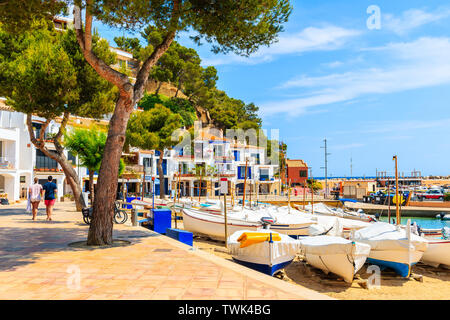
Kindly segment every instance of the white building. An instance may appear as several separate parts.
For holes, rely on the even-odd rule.
[[[50,174],[58,187],[58,196],[63,196],[68,187],[65,184],[65,176],[60,166],[53,160],[46,156],[31,143],[28,130],[26,123],[26,115],[22,113],[14,111],[4,104],[4,99],[0,99],[0,197],[8,199],[10,203],[14,202],[26,197],[26,190],[36,176],[40,183],[44,184]],[[38,117],[33,117],[32,121],[37,135],[42,123],[42,119]],[[57,124],[51,124],[48,129],[46,135],[53,130],[57,129]],[[53,148],[49,145],[49,149]]]
[[[246,193],[251,191],[256,194],[256,187],[260,194],[276,194],[279,186],[279,180],[274,177],[279,165],[269,164],[266,155],[266,150],[262,147],[244,144],[224,138],[222,134],[217,135],[218,130],[214,129],[214,135],[206,129],[201,131],[192,143],[193,151],[189,141],[164,152],[162,167],[165,181],[165,194],[169,194],[178,187],[183,196],[198,196],[201,189],[201,196],[207,195],[211,196],[219,194],[213,189],[218,188],[220,178],[227,178],[229,185],[229,192],[243,193],[245,179],[246,181]],[[155,191],[158,196],[160,191],[157,163],[159,159],[159,151],[138,150],[134,148],[133,153],[135,174],[125,175],[123,180],[119,179],[120,183],[127,182],[128,193],[142,195],[142,189],[141,185],[144,175],[144,166],[147,168],[145,194],[151,193],[151,178],[155,176]],[[207,173],[200,177],[201,170]],[[247,176],[245,176],[245,169],[247,165]]]

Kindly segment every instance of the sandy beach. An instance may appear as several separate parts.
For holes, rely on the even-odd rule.
[[[448,300],[450,297],[450,269],[435,268],[420,263],[413,267],[413,274],[422,275],[422,282],[412,279],[405,279],[398,276],[393,272],[385,270],[381,272],[381,287],[368,289],[362,287],[359,283],[364,283],[364,280],[369,278],[372,274],[366,272],[367,264],[357,273],[352,284],[347,284],[336,276],[332,274],[325,275],[322,271],[307,264],[299,255],[284,271],[283,281],[291,282],[327,295],[334,298],[346,300],[415,300],[419,299],[432,300]],[[200,237],[194,237],[194,246],[200,249],[221,257],[225,259],[232,260],[231,256],[228,254],[223,242],[215,241]]]

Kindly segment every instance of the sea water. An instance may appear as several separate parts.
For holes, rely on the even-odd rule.
[[[412,217],[403,217],[402,215],[401,219],[401,223],[402,225],[406,225],[409,218],[411,221],[411,223],[416,222],[417,224],[420,228],[431,229],[441,229],[444,227],[450,227],[450,220],[443,220],[435,218]],[[387,222],[388,222],[388,220],[386,216],[380,218],[380,221]],[[391,218],[391,223],[393,218],[395,219],[395,212],[393,217],[392,215]]]

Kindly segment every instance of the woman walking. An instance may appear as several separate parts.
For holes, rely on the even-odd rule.
[[[37,210],[38,212],[38,207],[43,195],[43,189],[42,185],[38,183],[38,179],[36,176],[34,179],[34,184],[30,185],[29,190],[29,196],[28,194],[31,203],[32,209],[32,220],[36,220]]]

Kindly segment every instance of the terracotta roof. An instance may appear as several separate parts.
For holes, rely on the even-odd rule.
[[[290,167],[308,167],[306,163],[302,160],[301,159],[295,160],[291,160],[287,159],[286,162],[287,166]]]
[[[6,104],[6,99],[2,98],[0,98],[0,110],[3,111],[14,111],[11,107]]]

